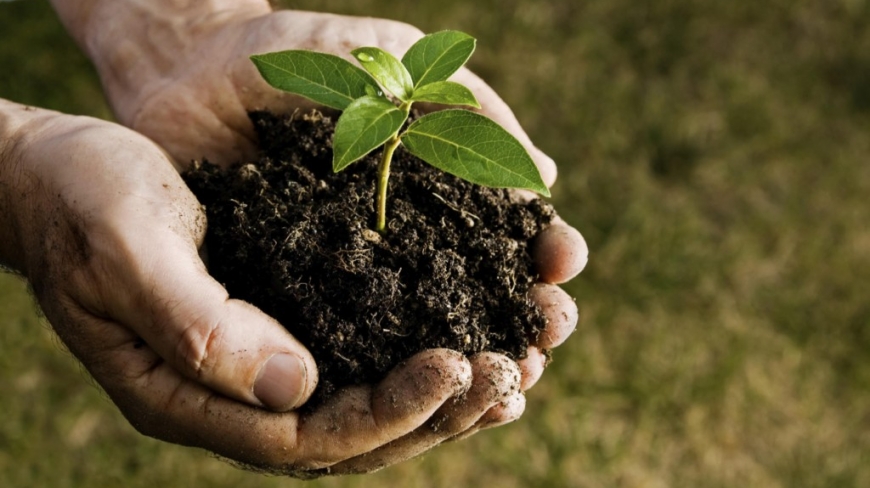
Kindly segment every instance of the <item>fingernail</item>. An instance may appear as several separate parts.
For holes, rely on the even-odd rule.
[[[271,357],[262,368],[255,383],[253,391],[255,395],[266,407],[276,411],[286,411],[298,407],[304,395],[307,382],[307,370],[302,360],[293,354],[280,353]]]

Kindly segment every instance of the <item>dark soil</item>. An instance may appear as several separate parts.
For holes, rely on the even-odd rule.
[[[331,171],[332,118],[317,113],[281,118],[265,113],[252,113],[262,150],[260,159],[224,172],[205,162],[185,175],[186,181],[206,209],[209,226],[207,238],[210,272],[226,286],[231,296],[249,301],[277,319],[311,351],[319,367],[320,382],[310,405],[318,403],[344,384],[375,383],[397,364],[426,348],[450,348],[469,355],[485,350],[501,352],[515,359],[523,358],[529,343],[546,321],[526,295],[536,278],[528,250],[529,241],[553,219],[553,207],[537,199],[523,204],[505,190],[480,187],[441,172],[399,149],[395,156],[388,197],[388,232],[382,236],[370,230],[375,222],[374,197],[378,151],[336,175]]]

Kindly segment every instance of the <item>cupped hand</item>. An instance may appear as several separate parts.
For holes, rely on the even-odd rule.
[[[215,163],[226,165],[251,157],[255,150],[255,134],[247,113],[253,110],[268,110],[278,113],[291,113],[295,110],[314,108],[315,104],[301,97],[276,90],[263,81],[249,55],[291,49],[306,49],[335,54],[351,60],[350,50],[360,46],[377,46],[399,57],[424,34],[409,24],[389,20],[299,11],[279,11],[271,12],[241,7],[235,11],[199,22],[181,46],[160,46],[159,40],[114,51],[103,60],[96,60],[102,72],[111,104],[121,122],[156,141],[179,161],[185,164],[204,157]],[[474,92],[482,107],[480,111],[511,131],[526,147],[541,169],[545,182],[552,185],[556,175],[555,163],[532,144],[510,109],[492,89],[465,67],[451,78],[467,86]],[[138,76],[150,64],[143,60],[161,56],[164,64],[148,76]]]
[[[154,46],[134,46],[112,53],[112,60],[96,65],[113,67],[112,71],[100,70],[112,104],[120,121],[157,142],[184,165],[203,157],[224,166],[252,157],[255,150],[255,135],[247,113],[252,110],[267,109],[277,113],[314,108],[313,102],[273,89],[262,80],[248,57],[252,54],[290,49],[309,49],[349,57],[349,52],[357,46],[378,46],[400,57],[422,34],[417,28],[395,21],[296,11],[246,12],[242,9],[203,20],[171,54],[162,58],[161,72],[157,76],[130,77],[124,73],[139,73],[138,63],[153,56]],[[438,404],[431,419],[366,452],[340,460],[338,456],[323,459],[320,473],[366,472],[412,456],[448,439],[462,438],[481,429],[513,421],[524,411],[523,392],[537,382],[547,361],[544,351],[560,345],[572,332],[577,322],[577,305],[556,285],[573,277],[586,265],[586,244],[576,230],[559,221],[538,236],[533,253],[542,280],[529,294],[548,317],[548,326],[533,342],[525,359],[516,364],[503,356],[487,353],[471,358],[469,364],[452,357],[454,372],[469,371],[470,390],[460,398],[444,402],[440,395],[409,397],[415,402]],[[490,87],[465,68],[452,77],[472,89],[483,107],[480,111],[508,129],[527,147],[549,186],[556,178],[554,162],[532,145],[509,108]],[[332,435],[320,442],[354,443],[352,436],[343,441]],[[467,382],[447,396],[469,386]]]
[[[78,358],[136,428],[147,435],[179,444],[201,447],[255,468],[309,478],[329,473],[370,471],[417,454],[447,437],[462,435],[479,427],[494,408],[504,413],[495,421],[516,417],[521,410],[521,373],[517,365],[503,356],[488,353],[469,359],[449,350],[427,350],[398,366],[378,385],[348,387],[309,413],[293,410],[307,399],[316,385],[316,367],[309,353],[275,321],[249,304],[228,298],[224,289],[209,276],[197,252],[206,228],[201,209],[164,152],[143,136],[107,122],[28,108],[30,120],[17,130],[8,160],[16,163],[3,175],[11,226],[6,235],[15,237],[18,251],[12,263],[27,276],[48,319],[68,349]]]

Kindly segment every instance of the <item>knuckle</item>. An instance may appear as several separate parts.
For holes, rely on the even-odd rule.
[[[195,318],[183,331],[178,339],[177,354],[179,362],[189,373],[198,378],[209,374],[214,365],[217,352],[220,348],[223,340],[224,333],[221,321],[207,316]]]

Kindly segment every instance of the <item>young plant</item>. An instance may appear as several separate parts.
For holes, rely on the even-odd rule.
[[[337,122],[333,139],[333,171],[338,172],[383,145],[384,149],[378,169],[376,231],[383,233],[386,227],[386,199],[391,160],[395,150],[401,143],[412,154],[441,170],[474,183],[491,187],[528,189],[549,197],[549,192],[531,158],[519,141],[491,119],[468,110],[458,109],[437,111],[420,117],[402,131],[414,102],[425,102],[481,108],[469,88],[446,79],[464,65],[475,49],[476,39],[457,31],[443,31],[425,36],[412,46],[400,61],[387,52],[375,47],[361,47],[350,52],[366,71],[337,56],[312,51],[294,50],[255,55],[250,57],[265,80],[273,87],[302,96],[326,106],[343,111]],[[396,102],[386,97],[380,87],[392,94]]]

